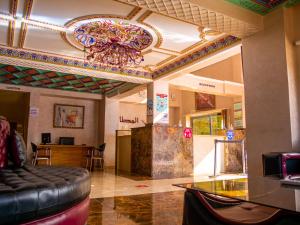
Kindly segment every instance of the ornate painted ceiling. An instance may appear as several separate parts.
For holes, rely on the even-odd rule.
[[[137,84],[113,80],[104,79],[93,77],[71,74],[64,73],[45,70],[10,65],[0,64],[0,83],[26,86],[44,88],[56,89],[68,91],[84,92],[89,93],[110,95],[116,93],[116,92],[121,93],[138,85]]]
[[[300,3],[300,0],[225,0],[227,1],[242,7],[246,9],[248,9],[256,13],[263,15],[265,15],[269,13],[273,10],[281,6],[291,7],[292,6],[296,4]]]
[[[117,0],[95,0],[75,1],[45,0],[41,1],[35,0],[0,0],[0,63],[10,65],[33,68],[67,74],[77,74],[104,79],[109,79],[132,83],[148,83],[153,79],[174,71],[191,64],[214,52],[225,48],[238,42],[240,38],[234,37],[232,32],[223,32],[228,28],[221,30],[210,29],[208,22],[212,25],[209,14],[201,14],[202,22],[209,21],[205,23],[192,22],[181,19],[178,13],[178,18],[158,12],[149,8]],[[73,32],[84,24],[100,21],[104,19],[124,23],[129,23],[142,29],[152,37],[151,41],[142,50],[144,60],[139,66],[122,68],[90,63],[85,60],[83,48]],[[252,32],[250,26],[245,28],[242,23],[236,23],[243,30],[247,29]]]

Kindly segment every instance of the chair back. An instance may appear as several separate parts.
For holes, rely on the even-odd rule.
[[[32,152],[36,153],[38,148],[36,144],[32,143],[31,142]]]
[[[99,145],[99,149],[97,149],[101,152],[104,152],[106,145],[106,143],[102,143],[104,144]]]

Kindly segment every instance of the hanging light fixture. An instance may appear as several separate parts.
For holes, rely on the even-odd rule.
[[[74,35],[77,41],[82,44],[86,52],[85,55],[85,59],[92,63],[98,63],[113,66],[117,66],[121,68],[138,65],[145,60],[141,51],[151,45],[153,39],[150,33],[141,27],[121,21],[117,21],[108,19],[104,19],[99,21],[83,24],[74,30]]]

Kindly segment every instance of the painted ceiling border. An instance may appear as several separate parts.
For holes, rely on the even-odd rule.
[[[223,38],[222,38],[217,41],[206,46],[194,52],[183,58],[177,60],[158,70],[154,71],[152,75],[154,80],[164,75],[174,72],[179,69],[195,62],[215,52],[223,49],[240,41],[240,39],[236,37],[232,36],[227,36]]]
[[[43,67],[39,69],[46,69],[60,72],[64,72],[75,71],[71,73],[83,75],[89,75],[109,79],[123,80],[125,81],[137,83],[144,83],[151,82],[153,76],[148,72],[139,71],[127,69],[122,70],[118,68],[114,68],[98,65],[92,65],[88,63],[82,61],[60,57],[52,56],[45,54],[30,52],[18,49],[4,47],[0,46],[0,57],[5,58],[15,64],[28,67],[38,68],[42,66]]]
[[[236,37],[232,36],[227,36],[222,38],[179,59],[159,69],[152,72],[143,71],[139,71],[132,69],[122,69],[115,67],[110,67],[96,64],[92,65],[87,62],[82,61],[63,57],[59,57],[35,52],[30,52],[23,50],[12,48],[4,47],[0,46],[0,56],[8,57],[10,58],[26,60],[28,65],[32,62],[37,62],[47,64],[52,64],[52,68],[62,66],[80,70],[80,74],[85,75],[92,74],[107,73],[116,77],[110,79],[129,80],[135,80],[135,83],[141,83],[140,79],[144,80],[145,83],[149,82],[153,79],[159,78],[161,76],[175,71],[194,62],[199,60],[204,57],[212,53],[227,47],[239,41],[240,39]],[[107,78],[105,75],[103,78]]]

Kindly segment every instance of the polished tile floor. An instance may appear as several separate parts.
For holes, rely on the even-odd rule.
[[[183,203],[183,191],[172,191],[174,192],[169,192],[137,195],[117,197],[100,198],[91,199],[90,211],[87,225],[182,225]]]
[[[182,190],[181,188],[175,187],[171,184],[185,183],[201,181],[205,180],[209,180],[209,178],[204,176],[202,177],[190,177],[186,178],[166,179],[153,180],[149,178],[145,177],[122,175],[116,176],[113,170],[107,170],[103,171],[98,171],[92,172],[92,176],[91,193],[90,198],[99,198],[121,196],[138,195],[143,194],[156,193]]]
[[[181,225],[183,209],[183,199],[184,189],[173,186],[172,184],[195,182],[211,180],[207,177],[193,177],[170,179],[153,180],[148,177],[121,175],[116,176],[113,170],[106,169],[105,171],[98,171],[92,172],[91,195],[90,194],[91,201],[88,225]],[[226,177],[222,176],[217,179],[226,179]],[[233,175],[235,178],[240,176]],[[228,179],[233,178],[230,175]]]

